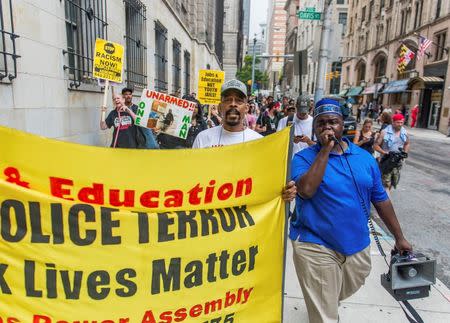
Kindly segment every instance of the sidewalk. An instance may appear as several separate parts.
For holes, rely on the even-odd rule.
[[[381,285],[380,280],[380,274],[387,272],[387,267],[373,240],[371,244],[372,267],[372,271],[365,284],[356,294],[342,302],[339,310],[340,318],[340,322],[344,323],[363,322],[371,322],[375,323],[386,322],[393,323],[408,322],[402,310],[399,305]],[[308,318],[305,304],[297,278],[292,260],[292,245],[288,240],[286,266],[284,306],[284,323],[289,323],[308,322]],[[436,285],[432,287],[428,298],[423,299],[411,300],[410,303],[414,307],[425,322],[442,323],[446,323],[450,322],[450,290],[437,279]],[[394,241],[379,227],[375,224],[377,231],[381,233],[380,241],[386,253],[390,252]]]
[[[421,128],[414,128],[406,127],[407,131],[411,137],[412,141],[415,138],[428,140],[433,141],[441,142],[450,143],[450,137],[448,137],[440,132],[436,130],[433,130]]]

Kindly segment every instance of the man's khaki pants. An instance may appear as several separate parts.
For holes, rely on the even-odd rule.
[[[293,258],[296,271],[302,290],[307,308],[310,323],[325,323],[338,321],[338,305],[340,301],[349,297],[357,291],[364,283],[371,270],[370,246],[360,252],[350,256],[345,256],[321,245],[296,241],[292,241],[294,253]]]

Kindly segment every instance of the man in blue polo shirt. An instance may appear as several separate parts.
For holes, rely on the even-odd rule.
[[[343,137],[343,119],[341,109],[337,101],[330,99],[323,99],[317,103],[314,112],[313,130],[318,140],[317,144],[303,150],[295,155],[292,162],[292,179],[296,182],[298,194],[296,200],[296,216],[291,220],[290,233],[294,251],[294,262],[307,307],[310,322],[338,322],[338,303],[355,293],[363,284],[371,269],[370,250],[370,241],[368,223],[371,202],[375,207],[380,217],[395,238],[397,248],[401,251],[411,251],[412,247],[404,237],[391,203],[383,187],[377,163],[371,155]]]

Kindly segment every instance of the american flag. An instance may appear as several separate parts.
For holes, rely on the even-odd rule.
[[[418,59],[422,58],[424,56],[425,52],[427,49],[432,43],[432,41],[422,36],[419,36],[419,46],[417,56]]]

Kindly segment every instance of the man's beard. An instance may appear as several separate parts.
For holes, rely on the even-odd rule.
[[[236,108],[231,108],[233,109],[228,110],[225,115],[224,122],[226,125],[231,126],[235,126],[240,124],[241,122],[241,116],[239,112]],[[238,119],[234,120],[234,119],[230,121],[228,120],[228,116],[231,114],[238,115],[239,117]]]

